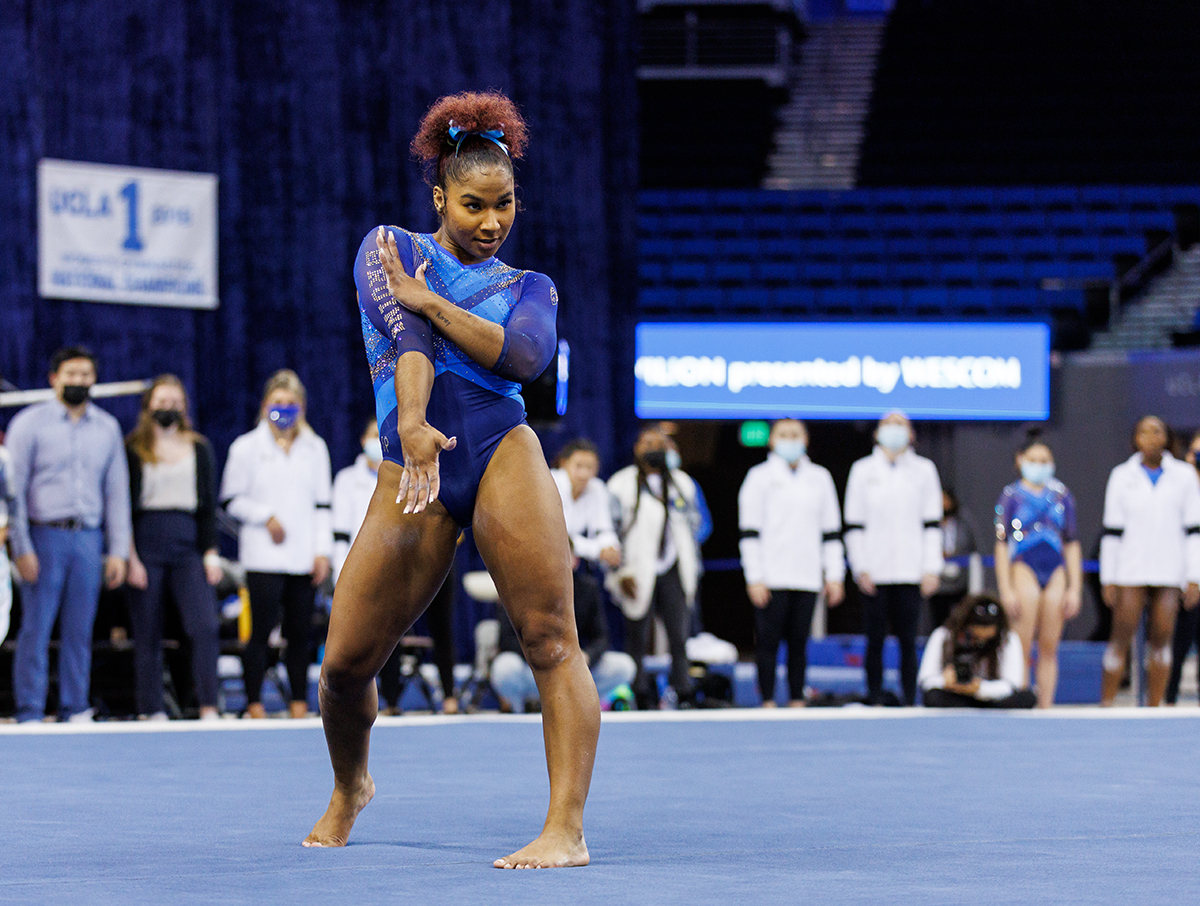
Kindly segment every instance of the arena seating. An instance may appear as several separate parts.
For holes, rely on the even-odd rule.
[[[1045,187],[871,188],[839,192],[748,190],[643,190],[639,206],[639,315],[819,316],[828,317],[951,316],[1052,319],[1065,313],[1084,316],[1088,286],[1106,288],[1120,265],[1126,268],[1175,228],[1173,208],[1200,202],[1199,186],[1053,186]]]

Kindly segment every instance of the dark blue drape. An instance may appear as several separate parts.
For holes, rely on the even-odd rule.
[[[349,463],[372,405],[348,265],[366,229],[383,220],[425,230],[434,226],[429,193],[406,149],[421,114],[439,94],[496,87],[516,98],[531,124],[533,143],[517,174],[524,211],[502,255],[509,263],[550,273],[560,290],[559,331],[572,343],[574,378],[565,434],[588,433],[609,452],[615,432],[611,362],[619,317],[635,291],[633,225],[636,179],[636,89],[633,71],[634,2],[479,0],[472,3],[299,0],[288,3],[190,2],[171,0],[7,0],[0,16],[0,375],[22,388],[44,386],[47,359],[60,344],[83,341],[98,352],[104,381],[177,372],[192,391],[198,424],[212,438],[219,453],[254,421],[263,380],[277,367],[294,367],[310,389],[309,420],[329,443],[336,467]],[[43,157],[218,173],[220,180],[220,309],[208,312],[39,299],[36,290],[36,163]],[[108,404],[129,428],[133,402]]]
[[[198,427],[211,437],[222,463],[230,441],[254,423],[265,378],[278,367],[294,367],[309,390],[309,421],[329,443],[335,470],[354,459],[363,421],[374,412],[349,266],[363,234],[379,221],[427,230],[434,225],[429,193],[407,148],[420,117],[438,95],[492,87],[511,94],[529,120],[534,141],[517,174],[523,211],[501,256],[510,263],[551,274],[560,292],[559,333],[571,342],[573,370],[569,414],[547,445],[579,433],[593,437],[615,467],[614,441],[627,435],[628,405],[617,405],[613,364],[631,361],[623,339],[636,286],[634,234],[637,146],[633,0],[476,0],[472,3],[299,0],[285,3],[167,0],[8,0],[0,6],[0,376],[22,388],[45,386],[48,358],[62,344],[83,342],[98,352],[102,380],[134,379],[174,371],[190,389]],[[38,298],[36,286],[36,164],[42,157],[215,173],[219,176],[220,308],[213,313]],[[113,400],[104,405],[131,429],[137,401]],[[14,412],[0,409],[0,428]]]

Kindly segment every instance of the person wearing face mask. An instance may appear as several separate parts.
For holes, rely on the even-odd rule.
[[[932,628],[942,625],[955,605],[965,598],[971,583],[970,566],[955,561],[978,554],[978,546],[974,524],[967,514],[961,512],[957,497],[951,489],[943,487],[943,517],[941,525],[942,531],[944,563],[937,590],[929,597],[929,604]]]
[[[863,596],[863,611],[867,642],[865,661],[868,703],[883,703],[883,648],[889,626],[899,641],[903,693],[908,704],[914,703],[917,687],[916,638],[922,599],[936,591],[943,566],[941,529],[942,491],[935,464],[912,451],[912,425],[905,414],[891,411],[880,420],[875,435],[877,443],[871,455],[854,463],[848,476],[844,508],[844,532],[848,558],[857,585]]]
[[[1146,702],[1153,707],[1161,703],[1170,674],[1174,626],[1181,599],[1185,610],[1195,609],[1200,601],[1200,481],[1195,468],[1172,457],[1167,450],[1169,434],[1166,424],[1157,416],[1145,416],[1135,425],[1133,457],[1112,469],[1106,489],[1100,557],[1100,576],[1104,601],[1113,611],[1112,632],[1104,655],[1101,705],[1110,706],[1120,686],[1130,646],[1145,610],[1149,609],[1146,633]]]
[[[832,477],[826,469],[813,463],[807,456],[807,431],[802,421],[782,418],[773,425],[769,440],[770,452],[766,461],[750,469],[739,491],[740,552],[748,596],[754,608],[757,671],[764,707],[775,706],[776,661],[781,640],[788,642],[788,699],[793,706],[804,705],[807,642],[819,592],[824,591],[828,606],[837,606],[843,600],[845,567],[839,506]]]
[[[22,582],[22,614],[13,666],[13,685],[19,721],[40,720],[44,717],[48,687],[48,646],[56,618],[59,623],[61,642],[59,661],[59,718],[84,722],[93,718],[89,698],[93,630],[101,586],[116,588],[124,582],[131,537],[128,472],[121,431],[116,419],[88,400],[97,376],[94,355],[82,346],[61,349],[52,359],[49,380],[56,398],[24,408],[11,421],[5,443],[11,455],[14,508],[9,527],[15,563]]]
[[[919,682],[925,707],[961,707],[1003,709],[1033,708],[1036,696],[1026,687],[1028,674],[1019,636],[1010,629],[1005,610],[995,599],[985,595],[974,595],[966,598],[953,608],[945,624],[935,629],[929,636],[920,665]]]
[[[130,480],[133,532],[127,581],[130,591],[128,598],[135,648],[136,704],[141,719],[164,720],[162,643],[165,593],[169,588],[192,648],[191,663],[200,719],[218,718],[217,662],[219,651],[217,603],[213,587],[223,575],[217,548],[215,456],[207,440],[191,428],[186,391],[177,376],[165,374],[156,378],[142,396],[139,420],[126,442]]]
[[[1075,501],[1066,486],[1054,478],[1054,460],[1051,448],[1032,431],[1016,455],[1016,464],[1022,478],[1004,488],[995,507],[995,576],[1002,604],[1021,641],[1027,660],[1036,635],[1038,648],[1036,693],[1038,708],[1053,706],[1058,676],[1058,649],[1065,621],[1079,613],[1082,597],[1082,553],[1076,530]]]
[[[1180,609],[1177,616],[1174,632],[1172,664],[1164,698],[1167,704],[1174,705],[1177,701],[1183,666],[1193,644],[1200,648],[1200,606],[1187,607],[1185,601],[1185,606]],[[1194,468],[1200,471],[1200,430],[1192,435],[1184,460]]]
[[[633,686],[639,709],[654,708],[659,701],[653,678],[642,665],[649,648],[654,616],[660,617],[665,628],[671,657],[670,683],[680,704],[690,703],[693,697],[686,647],[700,571],[700,556],[695,534],[695,484],[688,474],[668,468],[668,438],[656,427],[642,430],[634,446],[634,464],[616,472],[609,480],[608,489],[614,500],[614,523],[621,541],[622,565],[607,576],[606,584],[626,618],[626,647],[638,670]]]
[[[257,428],[235,440],[230,449],[219,496],[228,513],[239,521],[239,560],[245,569],[253,629],[242,655],[248,717],[266,717],[261,698],[269,636],[282,619],[282,631],[287,643],[285,659],[291,695],[289,710],[291,717],[306,717],[311,629],[316,589],[329,575],[333,543],[331,524],[331,465],[326,445],[305,420],[306,391],[295,372],[286,369],[276,372],[266,383]]]

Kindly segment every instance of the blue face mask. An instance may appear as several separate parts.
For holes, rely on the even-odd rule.
[[[1020,466],[1022,478],[1027,482],[1034,485],[1040,486],[1045,484],[1054,477],[1055,468],[1053,463],[1022,462]]]
[[[886,450],[893,453],[901,452],[908,447],[911,437],[909,428],[905,425],[893,423],[889,423],[879,426],[877,433],[878,443]]]
[[[681,466],[681,456],[676,450],[669,448],[666,451],[666,465],[669,470],[678,470]]]
[[[784,459],[789,464],[794,465],[799,462],[806,452],[806,445],[802,440],[796,439],[781,439],[776,441],[773,447],[773,451]]]
[[[300,407],[296,405],[287,405],[285,406],[274,406],[269,408],[268,413],[268,420],[272,425],[281,430],[287,430],[294,426],[298,420],[300,415]]]
[[[377,436],[364,441],[362,447],[364,453],[369,460],[374,463],[381,463],[383,458],[383,453],[381,441]]]

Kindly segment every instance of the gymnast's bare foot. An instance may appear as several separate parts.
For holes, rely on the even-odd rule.
[[[372,798],[375,792],[375,786],[370,774],[364,774],[363,784],[356,790],[344,791],[335,786],[327,811],[317,823],[302,845],[306,847],[341,847],[346,845],[349,833],[358,815]]]
[[[590,857],[582,832],[564,833],[545,830],[539,837],[522,849],[508,856],[493,861],[494,867],[515,869],[534,868],[579,867],[589,865]]]

